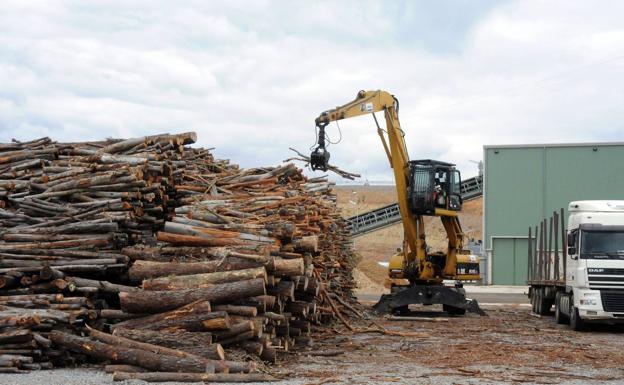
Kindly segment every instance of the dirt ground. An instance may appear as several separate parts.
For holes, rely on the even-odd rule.
[[[624,384],[624,327],[594,326],[587,332],[575,332],[555,323],[552,317],[534,317],[525,305],[507,304],[502,306],[483,307],[489,316],[483,317],[471,313],[463,317],[449,317],[437,307],[417,308],[410,314],[420,318],[416,321],[399,321],[372,315],[367,308],[362,308],[364,319],[348,319],[353,331],[337,321],[333,328],[325,328],[323,333],[315,332],[313,345],[283,353],[279,364],[267,369],[279,379],[275,384],[304,385],[443,384]],[[32,372],[27,374],[0,374],[0,384],[67,385],[104,384],[135,385],[146,384],[140,380],[113,382],[110,375],[102,372],[100,365],[82,368]],[[379,333],[379,326],[388,334]]]
[[[482,317],[471,314],[464,317],[450,318],[432,311],[414,313],[426,321],[394,321],[382,318],[375,318],[357,323],[359,328],[367,328],[374,321],[393,333],[405,333],[406,337],[369,333],[351,332],[341,325],[335,327],[332,333],[326,333],[306,352],[297,352],[292,363],[280,368],[281,375],[293,382],[292,374],[305,373],[303,384],[313,385],[332,384],[575,384],[601,383],[624,384],[624,327],[595,326],[589,332],[575,332],[555,323],[552,317],[537,318],[525,307],[506,306],[486,309],[488,316]],[[317,354],[345,352],[332,357]]]
[[[360,286],[369,285],[362,288],[368,291],[376,291],[384,283],[386,275],[386,269],[377,263],[384,262],[402,245],[403,237],[402,225],[399,223],[394,225],[360,237],[355,238],[355,244],[356,250],[362,257],[357,269],[369,279],[362,280]],[[336,186],[337,202],[345,217],[356,215],[356,212],[363,213],[396,202],[397,198],[394,186]],[[465,234],[470,238],[481,239],[482,229],[482,199],[479,198],[465,202],[459,217]],[[444,250],[446,246],[446,236],[442,226],[437,218],[426,218],[425,222],[428,244],[433,251]],[[358,204],[351,204],[350,201]]]

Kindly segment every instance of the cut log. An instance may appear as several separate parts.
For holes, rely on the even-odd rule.
[[[315,235],[310,236],[305,236],[298,239],[293,240],[294,247],[297,251],[308,252],[318,252],[319,238]]]
[[[257,316],[258,312],[257,307],[247,306],[241,306],[226,304],[224,305],[218,305],[214,307],[214,311],[224,311],[231,315],[238,315],[242,316],[253,317]]]
[[[260,342],[250,341],[246,341],[242,343],[241,344],[242,348],[249,354],[260,356],[263,350],[264,346],[264,344]]]
[[[231,328],[225,331],[217,332],[213,333],[216,341],[222,341],[230,338],[242,333],[248,332],[252,331],[253,332],[255,328],[254,322],[250,321],[241,321],[243,322],[238,322],[231,326]]]
[[[192,373],[162,372],[130,373],[116,372],[113,375],[113,381],[117,381],[140,380],[148,382],[233,382],[237,383],[242,382],[269,382],[277,380],[268,374],[260,373],[249,373],[209,374]]]
[[[278,284],[273,287],[268,289],[268,293],[271,295],[277,296],[294,300],[295,285],[294,282],[282,280]]]
[[[141,325],[135,327],[139,329],[156,330],[162,330],[167,332],[188,331],[195,331],[200,332],[218,330],[227,330],[232,326],[228,314],[225,312],[208,312],[206,313],[202,313],[188,314],[171,318],[162,319],[162,320]]]
[[[101,309],[100,312],[99,317],[104,319],[108,319],[125,320],[143,317],[147,315],[143,314],[128,313],[121,310],[113,309]]]
[[[54,330],[50,334],[50,339],[57,345],[70,350],[76,352],[98,359],[105,360],[109,360],[113,362],[138,366],[148,369],[159,371],[180,371],[200,373],[209,373],[215,371],[214,361],[184,357],[178,357],[153,353],[145,350],[112,345],[92,340],[88,338],[80,337]],[[226,366],[225,371],[228,370]]]
[[[277,363],[277,351],[274,347],[270,346],[266,347],[265,346],[260,356],[261,359],[265,361],[273,364]]]
[[[212,343],[212,337],[211,333],[205,332],[179,332],[169,333],[147,330],[120,328],[115,328],[113,334],[133,340],[157,345],[180,350],[201,356],[207,358],[218,360],[225,360],[225,352],[219,343]]]
[[[272,274],[278,276],[284,277],[288,276],[300,276],[304,274],[304,262],[303,258],[291,259],[287,259],[273,258],[273,267]]]
[[[204,287],[216,284],[261,278],[266,281],[267,275],[264,267],[250,269],[219,272],[200,274],[171,276],[144,280],[142,284],[143,289],[148,290],[175,290]]]
[[[143,342],[136,341],[116,335],[109,334],[87,327],[92,338],[111,345],[136,349],[139,349],[163,355],[167,355],[182,358],[192,359],[200,361],[203,359],[214,366],[216,371],[220,372],[227,371],[226,367],[221,360],[209,360],[193,354],[179,350]]]
[[[145,372],[149,371],[147,369],[137,366],[130,365],[116,364],[108,364],[110,365],[105,365],[104,370],[106,373],[123,372],[128,373]]]
[[[197,236],[175,234],[159,231],[157,234],[158,241],[167,242],[174,245],[187,246],[205,246],[209,247],[218,246],[232,246],[244,244],[244,242],[240,240],[232,238],[209,238]]]
[[[133,328],[139,328],[148,325],[158,324],[160,322],[169,322],[189,315],[198,314],[202,314],[211,312],[211,305],[209,301],[200,300],[188,304],[179,308],[167,312],[150,315],[125,321],[111,326],[112,330],[118,327]]]
[[[129,278],[135,282],[139,282],[145,279],[174,275],[186,275],[208,273],[215,272],[219,266],[219,261],[196,262],[192,263],[176,262],[159,262],[136,260],[129,270]]]
[[[122,310],[133,313],[151,313],[160,312],[177,308],[197,300],[206,300],[212,303],[222,303],[265,294],[265,285],[263,279],[249,280],[215,285],[209,288],[189,289],[173,291],[157,291],[121,292],[119,296]]]

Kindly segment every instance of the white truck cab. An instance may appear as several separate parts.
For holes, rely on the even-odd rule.
[[[565,289],[557,292],[555,302],[555,315],[559,324],[569,320],[571,327],[576,330],[583,328],[585,322],[603,322],[607,323],[624,322],[624,201],[614,201],[598,200],[596,201],[575,201],[570,203],[568,209],[569,214],[567,230],[567,256],[566,260]]]

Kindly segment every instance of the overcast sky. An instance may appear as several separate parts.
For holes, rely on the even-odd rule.
[[[215,154],[246,166],[273,165],[290,156],[289,146],[307,152],[314,141],[314,119],[320,112],[353,99],[359,89],[386,89],[401,100],[400,118],[412,158],[433,158],[457,163],[465,178],[476,174],[477,168],[470,160],[481,160],[483,145],[551,142],[624,141],[624,1],[243,1],[2,1],[0,8],[0,141],[26,140],[47,135],[61,141],[140,136],[165,132],[197,131],[201,146],[216,147]],[[345,170],[361,173],[373,181],[392,180],[371,116],[341,122],[342,142],[331,146],[332,162]],[[340,138],[336,124],[328,129],[333,142]]]

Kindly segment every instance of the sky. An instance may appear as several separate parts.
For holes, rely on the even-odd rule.
[[[0,10],[0,142],[50,136],[59,142],[197,131],[199,146],[214,147],[216,155],[247,167],[274,165],[293,155],[289,146],[306,153],[315,140],[314,120],[321,112],[352,100],[360,89],[385,89],[400,99],[400,118],[411,159],[431,158],[456,163],[465,177],[475,176],[484,145],[503,144],[624,141],[624,2],[450,0],[432,1],[113,1],[3,1]],[[371,116],[363,116],[327,126],[333,144],[329,148],[332,163],[372,181],[392,181],[392,175]]]

